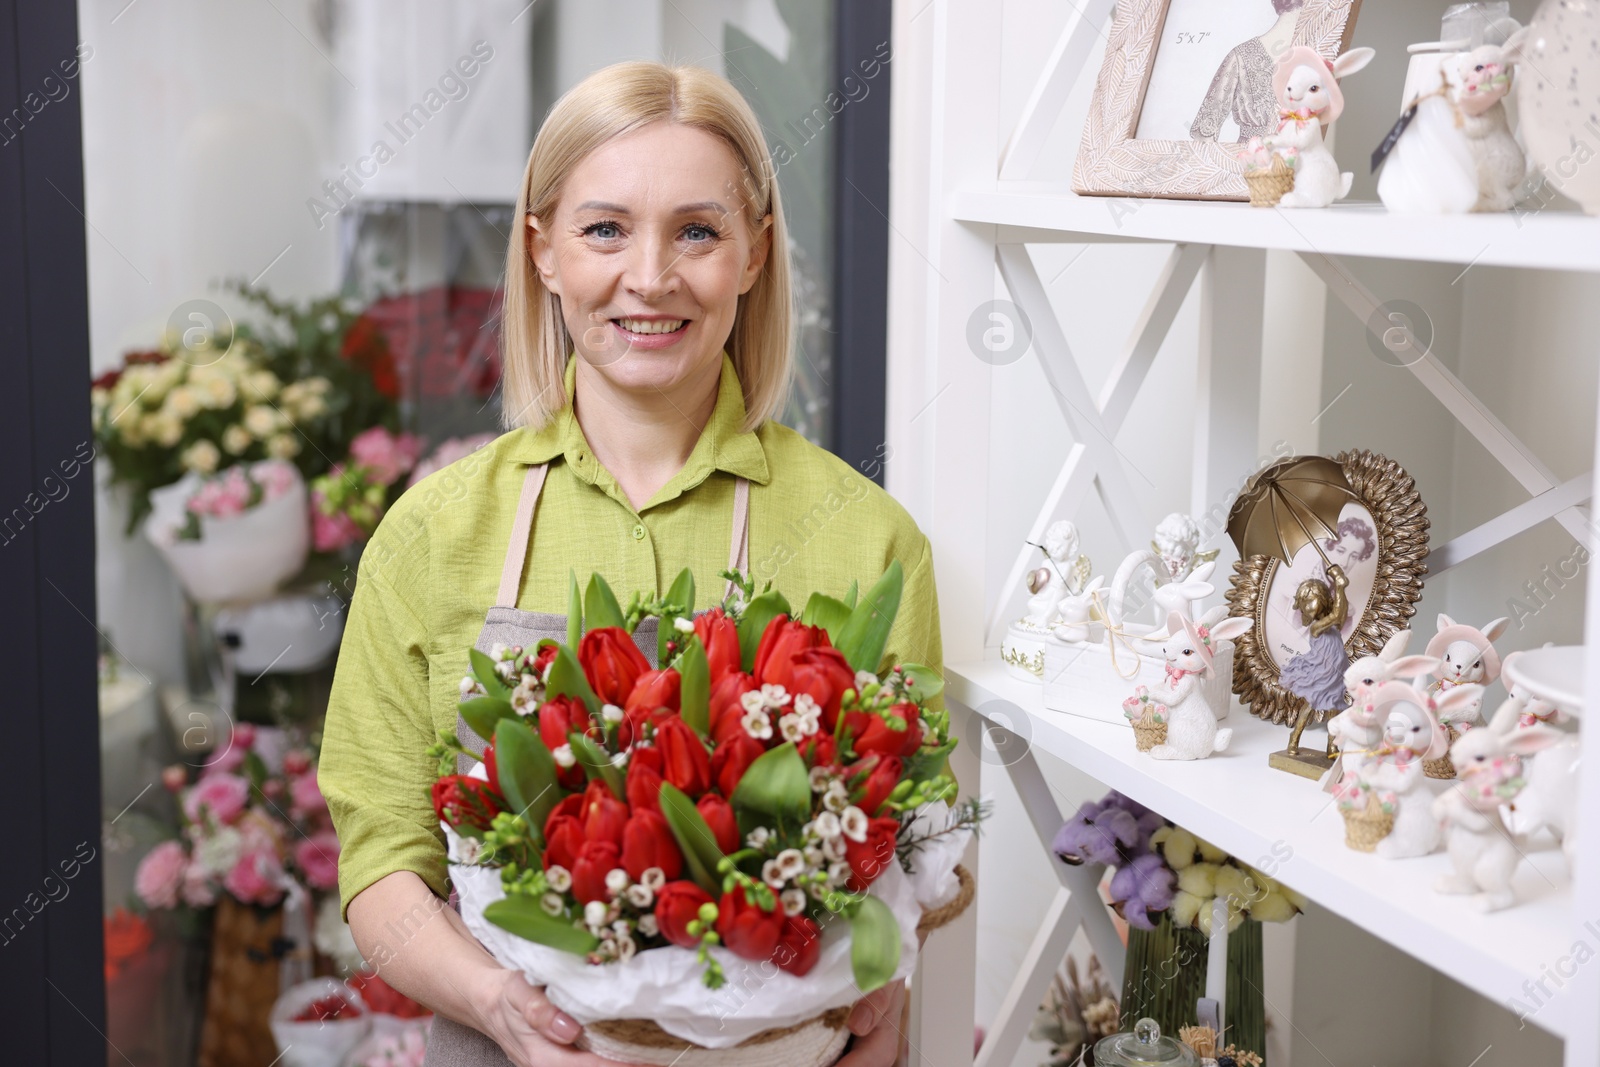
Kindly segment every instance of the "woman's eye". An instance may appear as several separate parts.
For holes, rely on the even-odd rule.
[[[620,235],[620,229],[614,222],[604,221],[590,224],[582,231],[584,235],[597,237],[603,240],[610,240]]]
[[[685,228],[684,234],[696,243],[704,243],[717,239],[720,235],[711,226],[703,224],[692,224]]]

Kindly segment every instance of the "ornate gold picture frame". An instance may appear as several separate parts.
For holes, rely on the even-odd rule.
[[[1395,462],[1371,451],[1351,450],[1333,456],[1359,500],[1347,504],[1336,537],[1325,547],[1350,574],[1352,584],[1344,649],[1351,660],[1378,652],[1391,635],[1407,626],[1421,592],[1429,547],[1429,520],[1413,478]],[[1229,615],[1254,618],[1256,625],[1235,640],[1233,690],[1256,716],[1278,724],[1293,723],[1306,702],[1279,685],[1280,660],[1293,651],[1296,624],[1291,616],[1294,586],[1303,579],[1302,568],[1316,565],[1316,554],[1309,546],[1296,555],[1293,566],[1267,555],[1253,555],[1236,561],[1227,600]]]
[[[1141,139],[1136,136],[1162,45],[1178,48],[1211,31],[1175,28],[1168,34],[1168,13],[1177,7],[1185,25],[1204,25],[1201,8],[1191,0],[1119,0],[1073,171],[1073,187],[1079,194],[1092,195],[1247,201],[1242,163],[1233,156],[1237,143],[1190,139]],[[1360,0],[1302,0],[1289,44],[1306,45],[1330,61],[1343,51],[1349,42]],[[1244,93],[1248,87],[1229,87],[1222,67],[1218,65],[1210,93]],[[1293,5],[1293,0],[1260,1],[1269,17],[1276,7]],[[1252,84],[1260,90],[1259,70]]]

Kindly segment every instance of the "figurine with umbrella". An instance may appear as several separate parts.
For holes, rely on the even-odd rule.
[[[1308,776],[1320,776],[1337,754],[1330,736],[1326,754],[1300,753],[1299,742],[1304,728],[1314,717],[1317,722],[1342,710],[1348,703],[1343,677],[1349,661],[1341,632],[1349,611],[1345,591],[1349,581],[1342,568],[1330,561],[1320,542],[1337,539],[1339,518],[1346,501],[1358,499],[1338,462],[1317,455],[1285,459],[1258,473],[1231,508],[1227,529],[1242,558],[1266,554],[1289,565],[1303,546],[1311,545],[1323,561],[1326,578],[1307,577],[1296,589],[1294,607],[1311,638],[1307,650],[1290,658],[1280,671],[1279,684],[1302,701],[1285,751],[1273,754],[1271,765]]]

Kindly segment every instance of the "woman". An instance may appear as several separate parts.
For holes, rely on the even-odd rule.
[[[903,599],[887,652],[898,661],[942,663],[929,542],[902,507],[849,466],[775,421],[789,386],[792,317],[787,239],[775,173],[755,116],[730,83],[701,69],[627,62],[597,72],[565,95],[549,113],[529,156],[507,260],[503,342],[503,417],[509,433],[412,487],[390,510],[363,553],[330,700],[318,775],[341,839],[340,889],[355,942],[390,984],[437,1011],[429,1064],[600,1067],[605,1061],[569,1048],[581,1029],[518,974],[497,965],[448,906],[445,852],[428,796],[437,765],[424,752],[442,730],[458,729],[457,690],[475,641],[564,637],[569,574],[602,573],[618,592],[664,591],[681,568],[692,567],[704,608],[723,597],[720,570],[736,566],[800,604],[812,589],[842,594],[854,579],[865,589],[896,558],[906,573]],[[903,986],[891,985],[855,1005],[847,1067],[884,1067],[896,1057]]]
[[[1249,38],[1231,50],[1218,67],[1190,130],[1192,139],[1216,141],[1225,121],[1232,117],[1239,129],[1238,141],[1246,141],[1255,136],[1268,136],[1277,132],[1280,120],[1278,103],[1272,80],[1277,60],[1290,47],[1303,0],[1271,0],[1277,21],[1261,35]]]

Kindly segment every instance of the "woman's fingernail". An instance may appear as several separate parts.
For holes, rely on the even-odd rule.
[[[564,1013],[557,1012],[552,1019],[550,1026],[552,1032],[560,1041],[567,1042],[574,1041],[581,1031],[580,1025],[572,1018]]]
[[[871,1017],[871,1009],[864,1003],[858,1003],[854,1007],[847,1021],[847,1027],[850,1031],[858,1036],[862,1036],[870,1029]]]

